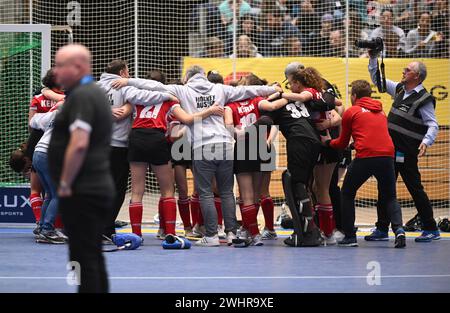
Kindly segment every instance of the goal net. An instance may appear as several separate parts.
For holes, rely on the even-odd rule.
[[[19,25],[0,25],[0,97],[1,101],[0,106],[0,148],[0,182],[1,186],[25,183],[24,178],[12,171],[9,167],[9,154],[27,140],[28,134],[28,112],[30,100],[35,91],[40,90],[40,81],[42,76],[49,67],[50,54],[43,46],[50,37],[50,25],[29,26]]]
[[[296,61],[317,68],[322,75],[335,86],[346,107],[351,106],[347,88],[354,79],[370,79],[367,69],[368,61],[366,50],[354,47],[355,40],[369,39],[375,36],[383,36],[385,44],[384,61],[386,65],[386,75],[390,80],[401,81],[403,68],[413,59],[420,59],[428,66],[428,76],[424,85],[437,98],[436,115],[440,126],[436,142],[419,161],[423,184],[433,205],[436,216],[449,214],[449,81],[449,26],[447,1],[435,0],[411,5],[409,1],[371,1],[349,0],[329,1],[307,0],[298,1],[280,0],[231,0],[145,1],[141,0],[81,1],[31,1],[32,8],[15,9],[17,16],[30,16],[34,24],[66,25],[71,27],[74,41],[84,43],[93,51],[94,73],[97,79],[108,62],[115,58],[122,58],[129,62],[132,76],[145,78],[149,70],[160,69],[165,73],[168,81],[180,79],[184,70],[190,65],[199,64],[208,70],[218,70],[224,77],[227,84],[251,72],[271,82],[283,82],[284,68],[289,62]],[[357,223],[372,225],[376,219],[375,204],[378,192],[375,179],[371,178],[357,193]],[[278,169],[273,173],[270,191],[277,204],[277,213],[284,200],[280,174],[286,166],[285,140],[280,133],[278,150]],[[144,205],[146,211],[156,212],[159,195],[157,181],[149,172]],[[398,198],[402,207],[405,221],[417,212],[400,176],[397,183]],[[383,102],[385,112],[389,111],[393,101],[388,95],[379,93],[373,84],[374,97]],[[65,42],[52,37],[52,52]],[[153,215],[143,213],[145,221],[152,221]],[[10,114],[2,111],[1,119],[11,119]],[[9,175],[9,169],[2,169],[2,177]],[[192,193],[192,177],[189,175],[189,186]],[[123,210],[127,211],[126,201]]]

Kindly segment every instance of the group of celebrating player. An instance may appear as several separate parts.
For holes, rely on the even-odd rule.
[[[106,93],[110,102],[114,121],[111,143],[111,170],[116,187],[115,202],[105,226],[104,237],[111,238],[115,233],[114,223],[124,202],[129,174],[131,171],[131,195],[129,210],[132,233],[142,237],[141,229],[147,169],[149,165],[157,180],[161,195],[158,206],[160,224],[157,237],[163,240],[168,235],[175,235],[177,204],[187,238],[201,239],[196,243],[201,246],[219,246],[221,239],[236,247],[261,246],[264,240],[278,239],[274,227],[274,204],[269,192],[271,172],[275,169],[275,148],[273,144],[279,128],[286,139],[287,168],[282,178],[286,200],[293,218],[283,222],[295,232],[284,243],[291,246],[313,246],[322,244],[333,245],[344,236],[340,231],[340,191],[337,184],[350,158],[349,151],[339,151],[322,143],[320,138],[338,138],[344,109],[333,87],[316,69],[297,62],[290,63],[285,70],[288,92],[284,92],[278,83],[267,87],[267,82],[250,73],[237,81],[234,86],[223,85],[223,78],[215,71],[205,73],[201,67],[195,66],[188,69],[183,80],[166,83],[164,74],[157,70],[149,72],[147,79],[130,79],[127,64],[124,60],[112,60],[97,83]],[[38,242],[64,243],[68,238],[59,230],[62,226],[57,217],[57,194],[47,172],[45,155],[51,135],[53,119],[65,99],[50,70],[43,80],[44,89],[32,99],[29,117],[31,131],[26,152],[13,154],[16,167],[28,169],[25,159],[32,160],[30,201],[38,226],[34,232]],[[238,203],[242,218],[242,226],[237,225],[235,213],[236,203],[232,192],[233,176],[230,172],[236,175],[239,191]],[[196,150],[203,150],[198,160],[205,159],[204,147],[211,145],[214,157],[208,165],[196,161]],[[187,171],[190,167],[194,178],[194,188],[191,198],[188,191]],[[261,234],[257,220],[259,208],[264,212],[265,226]],[[217,148],[221,143],[225,154],[217,156]],[[222,158],[232,163],[217,163]],[[179,198],[175,199],[175,185]],[[40,196],[46,193],[45,202]],[[216,210],[210,210],[213,202]]]

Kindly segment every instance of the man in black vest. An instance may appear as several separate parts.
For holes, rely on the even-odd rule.
[[[426,65],[416,60],[404,68],[401,82],[394,82],[386,79],[386,91],[395,99],[388,117],[388,126],[396,151],[396,160],[395,164],[396,176],[399,172],[407,188],[413,199],[422,223],[422,234],[414,240],[418,242],[429,242],[440,239],[440,234],[433,216],[433,212],[430,201],[422,185],[418,165],[418,158],[424,155],[428,147],[433,144],[438,132],[438,125],[435,115],[435,108],[436,102],[433,96],[427,92],[422,84],[427,75]],[[389,219],[386,212],[378,208],[378,216],[377,229],[364,239],[369,241],[388,240],[388,231]],[[369,72],[373,82],[377,84],[376,74],[378,67],[377,55],[370,51]]]

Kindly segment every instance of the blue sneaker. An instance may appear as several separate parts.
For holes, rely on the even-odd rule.
[[[191,242],[187,239],[183,237],[179,236],[175,236],[171,234],[165,235],[165,239],[162,243],[162,247],[165,249],[190,249],[191,247]]]
[[[435,230],[437,231],[423,231],[421,235],[420,236],[415,238],[415,242],[430,242],[434,240],[438,240],[441,238],[439,230]]]
[[[389,237],[388,232],[385,232],[378,229],[375,229],[371,234],[364,237],[365,240],[368,241],[388,241],[389,239]]]

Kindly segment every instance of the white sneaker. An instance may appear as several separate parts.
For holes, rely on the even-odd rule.
[[[345,235],[340,231],[336,229],[333,232],[333,237],[335,238],[336,242],[338,242],[344,239]]]
[[[253,246],[263,246],[264,244],[262,240],[262,236],[258,234],[258,235],[253,236],[251,244]]]
[[[158,239],[163,240],[165,239],[166,234],[165,234],[163,229],[159,228],[161,229],[158,229],[156,236]]]
[[[266,228],[265,227],[261,235],[261,239],[264,240],[277,240],[277,233]]]
[[[220,239],[226,239],[226,235],[227,236],[224,230],[224,226],[222,225],[218,225],[217,230],[219,238]]]
[[[325,246],[330,245],[336,245],[337,243],[337,242],[334,236],[332,235],[328,237],[326,236],[324,236],[324,244]]]
[[[236,235],[232,232],[228,232],[227,237],[227,245],[230,246],[233,244],[233,240],[236,239]]]
[[[203,247],[216,247],[220,246],[220,244],[219,237],[216,235],[212,237],[209,237],[205,236],[195,243],[196,246]]]

